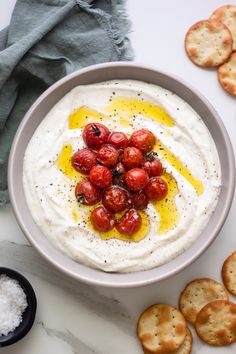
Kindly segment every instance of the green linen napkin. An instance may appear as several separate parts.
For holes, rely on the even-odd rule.
[[[124,10],[124,0],[85,0],[18,0],[13,13],[9,27],[0,32],[0,205],[4,205],[8,201],[7,182],[7,163],[12,140],[19,124],[27,110],[40,94],[57,80],[70,73],[83,67],[97,63],[121,60],[132,60],[132,50],[127,36],[130,26]]]

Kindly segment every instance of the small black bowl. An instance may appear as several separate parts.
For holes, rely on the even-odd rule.
[[[35,318],[36,311],[37,305],[37,301],[35,293],[30,283],[24,276],[17,272],[11,269],[3,267],[0,267],[0,275],[5,274],[10,278],[17,280],[24,291],[26,295],[28,305],[22,316],[22,321],[16,329],[5,336],[4,335],[0,336],[0,347],[7,346],[17,342],[21,339],[28,333],[32,326]]]

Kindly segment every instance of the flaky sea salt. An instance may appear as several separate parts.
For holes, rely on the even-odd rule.
[[[18,327],[22,320],[22,315],[28,305],[27,302],[26,295],[22,288],[17,280],[11,278],[4,274],[0,275],[0,336],[9,334],[13,330]]]

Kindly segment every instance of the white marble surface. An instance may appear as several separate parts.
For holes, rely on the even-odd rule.
[[[141,354],[142,350],[136,337],[136,322],[139,314],[145,307],[157,302],[167,302],[177,305],[179,293],[186,283],[196,277],[208,276],[220,281],[220,271],[223,260],[231,252],[236,249],[235,228],[235,219],[236,205],[235,200],[228,218],[219,236],[207,251],[192,265],[174,277],[156,284],[136,289],[101,289],[82,284],[73,280],[66,278],[44,261],[28,243],[17,225],[10,206],[0,209],[0,264],[17,269],[28,277],[36,291],[38,302],[38,309],[35,323],[30,333],[21,342],[6,348],[1,348],[1,354],[43,354],[47,353],[68,354]],[[154,66],[182,77],[201,91],[215,107],[222,117],[236,150],[236,131],[235,127],[236,109],[235,100],[225,93],[218,84],[215,71],[201,69],[193,65],[186,57],[183,47],[183,40],[185,32],[192,23],[209,16],[214,9],[226,3],[222,0],[213,0],[209,1],[169,0],[128,0],[128,11],[133,24],[131,36],[136,55],[136,61]],[[225,354],[236,353],[236,344],[221,348],[213,348],[204,344],[194,336],[194,343],[192,353],[203,354]],[[4,27],[9,21],[15,0],[0,0],[0,28]]]

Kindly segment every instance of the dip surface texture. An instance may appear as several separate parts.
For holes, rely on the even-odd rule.
[[[24,189],[28,205],[35,222],[52,243],[66,255],[83,264],[106,271],[129,272],[149,269],[170,261],[189,247],[205,227],[215,209],[220,191],[221,175],[219,159],[214,142],[207,128],[200,117],[187,103],[171,92],[155,85],[132,80],[116,80],[97,84],[76,87],[55,105],[40,124],[29,143],[24,157],[23,178]],[[117,231],[100,234],[92,228],[89,218],[92,208],[78,204],[75,198],[74,189],[77,182],[86,177],[75,171],[71,165],[71,155],[85,146],[82,136],[82,128],[89,122],[100,122],[110,129],[126,133],[128,137],[137,129],[147,128],[158,138],[154,148],[165,169],[164,177],[168,183],[169,191],[165,199],[155,203],[149,203],[146,210],[142,212],[143,226],[140,232],[131,238],[120,236]]]

